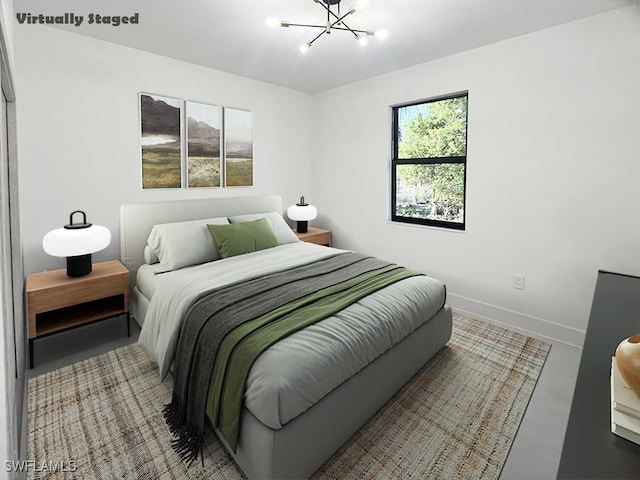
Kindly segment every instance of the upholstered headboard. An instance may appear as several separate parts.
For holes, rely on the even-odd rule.
[[[282,212],[282,201],[279,195],[257,195],[251,196],[169,201],[129,204],[122,205],[120,211],[121,261],[133,275],[144,262],[144,250],[149,235],[153,226],[157,224],[248,214],[255,213]]]

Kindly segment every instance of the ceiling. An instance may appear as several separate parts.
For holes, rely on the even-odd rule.
[[[85,16],[81,26],[61,25],[60,28],[111,42],[310,93],[322,91],[491,43],[633,4],[638,4],[638,0],[369,0],[369,5],[349,17],[349,26],[360,29],[386,29],[390,35],[385,41],[370,37],[369,45],[362,48],[349,32],[336,31],[320,39],[303,55],[298,47],[313,38],[319,31],[300,27],[268,27],[264,21],[268,16],[293,22],[314,24],[326,21],[326,11],[313,0],[14,0],[14,13]],[[139,24],[118,26],[88,23],[89,13],[125,16],[138,14]],[[342,13],[356,1],[343,0]],[[39,28],[35,25],[17,25],[16,28]]]

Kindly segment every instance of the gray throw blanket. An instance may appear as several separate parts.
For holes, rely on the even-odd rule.
[[[389,263],[359,254],[346,252],[288,270],[271,274],[217,290],[201,298],[191,306],[182,325],[173,368],[174,385],[172,401],[164,407],[164,416],[172,434],[176,437],[173,441],[174,448],[188,464],[193,461],[201,450],[206,416],[206,402],[218,346],[229,332],[245,322],[259,317],[281,306],[311,294],[321,289],[333,286],[362,274],[386,267]]]

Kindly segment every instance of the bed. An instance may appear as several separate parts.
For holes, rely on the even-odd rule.
[[[258,356],[248,373],[234,441],[223,429],[214,429],[239,466],[249,478],[308,478],[396,392],[447,343],[451,335],[452,317],[443,283],[423,275],[407,275],[387,283],[326,317],[288,335]],[[209,199],[130,204],[121,206],[121,259],[131,273],[132,315],[142,327],[140,342],[158,364],[161,379],[175,364],[183,318],[197,310],[193,305],[228,290],[231,295],[237,285],[264,281],[279,282],[314,265],[341,261],[351,267],[378,261],[352,252],[299,242],[281,216],[283,202],[277,194]],[[275,239],[273,246],[239,255],[226,250],[227,245],[211,234],[230,231],[226,224],[250,226],[267,224]],[[300,273],[316,279],[317,273]],[[371,265],[368,270],[385,270]]]

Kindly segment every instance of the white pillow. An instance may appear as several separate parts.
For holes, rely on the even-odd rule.
[[[191,221],[162,224],[155,225],[152,229],[147,241],[150,251],[158,257],[161,267],[156,273],[166,272],[189,266],[196,265],[220,259],[220,253],[206,224],[224,225],[229,223],[226,217],[213,218]]]
[[[269,213],[249,214],[230,217],[229,218],[230,223],[239,223],[253,221],[263,218],[265,218],[272,230],[276,238],[280,244],[286,244],[300,241],[291,228],[285,221],[280,213],[274,212]]]
[[[144,251],[144,255],[145,263],[150,265],[158,263],[159,261],[158,257],[152,252],[149,246],[150,245],[146,245]]]

